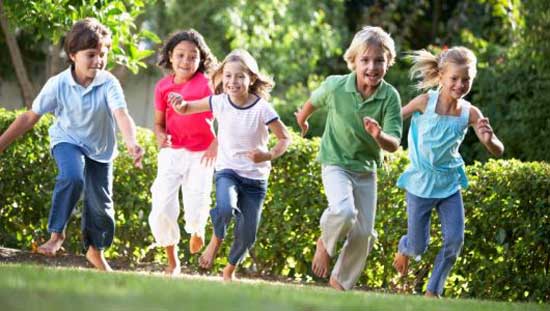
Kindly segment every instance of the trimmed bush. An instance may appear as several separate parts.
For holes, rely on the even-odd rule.
[[[525,163],[515,160],[492,160],[467,167],[471,186],[463,193],[466,211],[466,229],[464,249],[447,282],[445,296],[485,298],[514,301],[550,302],[550,186],[550,164],[534,162]],[[257,241],[250,255],[243,263],[242,269],[250,273],[307,281],[311,280],[311,262],[315,249],[315,242],[319,235],[319,219],[326,205],[320,174],[320,165],[315,160],[319,146],[319,139],[306,140],[293,133],[294,143],[283,157],[274,161]],[[28,133],[7,149],[0,157],[0,245],[29,249],[47,237],[46,226],[56,172],[55,164],[49,155],[47,130],[53,118],[45,117]],[[425,289],[434,258],[441,245],[439,222],[434,211],[431,246],[421,262],[411,262],[411,271],[402,288],[391,265],[399,238],[406,232],[406,208],[403,191],[395,186],[395,181],[408,162],[405,152],[401,151],[388,155],[384,165],[378,172],[378,201],[376,225],[379,239],[369,257],[364,273],[358,282],[361,287],[378,290],[420,292]],[[139,129],[139,141],[147,149],[143,170],[133,169],[131,160],[120,145],[121,154],[115,162],[114,196],[117,225],[114,244],[106,254],[112,258],[126,258],[131,262],[163,260],[161,249],[148,250],[153,241],[147,221],[151,203],[150,187],[156,175],[156,148],[152,131]],[[78,208],[68,226],[68,239],[64,245],[72,253],[80,250],[79,215]],[[197,256],[190,256],[187,249],[188,235],[183,234],[183,221],[180,221],[182,232],[181,249],[184,263],[196,267]],[[213,270],[218,271],[225,263],[232,236],[228,235]],[[15,117],[16,113],[0,109],[0,131],[4,131]],[[207,239],[211,234],[210,226],[207,230]]]

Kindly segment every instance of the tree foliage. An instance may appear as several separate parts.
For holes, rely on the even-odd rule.
[[[78,0],[18,0],[16,1],[6,1],[6,7],[11,26],[19,32],[32,33],[38,44],[58,44],[65,34],[71,27],[75,21],[88,17],[94,17],[111,29],[113,36],[112,51],[109,64],[110,68],[117,64],[123,65],[135,73],[147,66],[142,60],[152,54],[153,50],[139,49],[145,39],[158,43],[157,35],[145,29],[138,29],[136,24],[138,17],[144,13],[146,6],[156,0],[88,0],[84,1]]]

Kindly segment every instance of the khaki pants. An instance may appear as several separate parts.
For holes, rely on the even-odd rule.
[[[374,225],[377,195],[376,172],[359,173],[348,171],[338,166],[324,165],[322,169],[322,179],[329,206],[323,213],[320,221],[321,231],[321,238],[327,250],[328,254],[332,257],[337,254],[336,246],[339,241],[346,239],[339,253],[337,261],[330,276],[335,279],[347,290],[353,287],[363,271],[367,257],[377,237]]]

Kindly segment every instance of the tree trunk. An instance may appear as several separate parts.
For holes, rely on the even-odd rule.
[[[62,61],[63,60],[60,56],[61,50],[61,42],[51,44],[48,50],[48,54],[47,73],[47,77],[51,77],[59,73],[63,70]]]
[[[25,107],[30,109],[33,100],[36,95],[35,89],[31,81],[28,76],[22,57],[21,53],[14,34],[10,32],[9,25],[4,8],[4,1],[0,0],[0,25],[4,34],[6,41],[9,50],[13,65],[21,90]]]

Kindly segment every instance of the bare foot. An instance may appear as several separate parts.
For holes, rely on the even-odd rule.
[[[320,237],[317,241],[316,251],[313,260],[312,265],[312,269],[314,274],[319,277],[328,277],[328,269],[330,261],[330,257]]]
[[[226,282],[230,282],[234,280],[235,276],[235,272],[236,266],[231,264],[227,264],[225,268],[223,270],[223,280]]]
[[[199,260],[199,266],[205,269],[211,269],[213,264],[213,262],[216,257],[218,251],[223,241],[223,240],[218,238],[214,235],[213,235],[207,247],[200,257]]]
[[[330,277],[329,281],[329,285],[334,289],[338,291],[345,291],[345,290],[342,286],[335,278],[331,277]]]
[[[165,248],[166,253],[168,261],[168,265],[165,270],[165,274],[171,276],[176,276],[180,274],[181,270],[180,262],[178,256],[178,250],[177,246],[173,245],[170,245]]]
[[[434,293],[430,291],[426,291],[425,295],[424,296],[424,297],[433,298],[442,298],[439,295],[435,294]]]
[[[65,237],[64,233],[60,233],[52,232],[48,241],[37,248],[37,252],[44,255],[49,256],[55,256],[56,252],[61,249],[62,245],[64,241]]]
[[[408,272],[409,257],[399,252],[397,252],[394,257],[393,266],[401,276],[406,276]]]
[[[97,269],[101,271],[111,272],[112,270],[111,268],[105,259],[102,250],[99,250],[92,246],[91,245],[86,253],[86,257],[89,262]]]
[[[197,253],[200,251],[204,244],[203,240],[200,236],[195,233],[195,234],[192,235],[190,239],[189,244],[190,253],[193,254]]]

